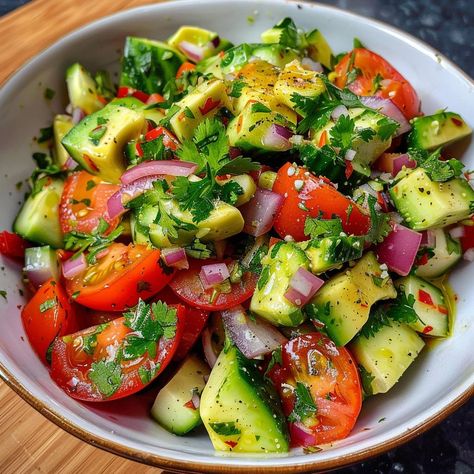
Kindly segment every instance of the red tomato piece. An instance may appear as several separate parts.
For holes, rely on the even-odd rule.
[[[167,286],[154,297],[152,301],[162,301],[168,304],[181,304],[185,309],[184,324],[183,333],[177,349],[173,359],[178,361],[184,359],[199,338],[203,329],[207,322],[209,315],[209,311],[193,307],[185,303]]]
[[[466,225],[463,227],[464,231],[464,235],[460,238],[463,252],[464,252],[470,249],[470,248],[474,248],[474,218],[471,218],[472,222],[473,220],[473,225]]]
[[[205,290],[202,285],[199,275],[202,266],[223,262],[216,260],[190,260],[190,269],[179,272],[176,276],[170,283],[170,287],[179,298],[190,305],[194,307],[211,311],[217,311],[227,309],[242,303],[251,297],[255,290],[258,279],[258,275],[250,272],[246,272],[239,283],[231,284],[231,289],[229,293],[219,293],[215,296],[215,290],[212,288]],[[232,261],[224,261],[229,265]]]
[[[184,62],[179,68],[176,75],[176,78],[180,78],[186,71],[192,71],[196,69],[196,65],[190,62]]]
[[[21,314],[23,324],[27,335],[31,345],[43,362],[48,363],[50,347],[56,337],[62,336],[78,330],[78,325],[76,315],[74,310],[70,303],[67,295],[60,283],[51,279],[46,282],[40,287],[32,298],[24,307]]]
[[[108,199],[116,192],[120,189],[120,186],[102,182],[100,178],[85,171],[80,171],[71,174],[66,181],[60,204],[59,211],[60,222],[63,233],[67,233],[73,230],[86,233],[90,233],[96,229],[101,218],[105,220],[109,225],[107,233],[109,233],[116,228],[120,220],[117,218],[112,219],[108,214],[107,205]]]
[[[148,98],[146,102],[147,105],[157,104],[162,103],[167,101],[165,99],[161,94],[157,93],[152,93]]]
[[[0,253],[5,256],[11,258],[22,259],[24,258],[25,250],[29,244],[25,240],[16,234],[6,231],[2,231],[0,234]]]
[[[200,114],[204,116],[214,109],[220,105],[220,101],[218,100],[213,100],[212,97],[208,97],[203,107],[199,107]]]
[[[290,432],[293,446],[312,446],[332,442],[347,437],[354,426],[362,406],[362,392],[357,367],[349,352],[343,347],[337,347],[329,338],[318,332],[295,337],[282,347],[282,368],[277,364],[270,372],[270,376],[282,398],[284,413],[288,416],[294,411],[297,394],[296,387],[302,383],[311,396],[316,408],[314,412],[308,413],[306,418],[290,422]],[[302,413],[293,413],[297,417]]]
[[[85,271],[74,278],[66,281],[66,288],[69,295],[78,303],[92,309],[107,311],[122,311],[137,304],[139,298],[146,299],[152,297],[166,285],[173,276],[174,270],[163,265],[160,259],[160,250],[148,248],[144,245],[126,245],[119,243],[114,243],[108,247],[108,253],[95,264],[88,267]]]
[[[375,53],[364,48],[357,48],[346,54],[335,67],[336,78],[335,82],[338,87],[342,88],[347,85],[349,89],[357,95],[366,96],[374,95],[391,100],[400,109],[407,119],[420,115],[420,109],[421,105],[420,100],[415,90],[407,80],[389,63],[383,58]],[[358,71],[359,73],[353,81],[347,84],[348,78],[348,74],[352,71]]]
[[[151,130],[146,134],[144,138],[145,142],[151,141],[157,138],[163,134],[163,145],[173,151],[177,150],[179,143],[176,137],[169,131],[163,127],[160,126]],[[143,156],[143,152],[139,141],[136,146],[137,152],[139,156]]]
[[[296,167],[288,162],[279,170],[272,190],[286,197],[281,209],[274,222],[274,227],[277,233],[283,238],[289,234],[297,241],[308,240],[303,231],[307,216],[316,217],[322,213],[322,217],[328,219],[334,215],[341,218],[343,229],[347,234],[364,235],[370,230],[370,219],[356,203],[342,194],[324,178],[317,177],[302,167]]]
[[[427,292],[421,289],[418,292],[418,300],[422,303],[430,306],[434,306],[434,304],[430,294]]]
[[[180,305],[174,307],[176,314],[176,328],[172,337],[163,335],[157,340],[146,340],[146,349],[142,354],[135,357],[128,348],[137,337],[133,330],[125,324],[126,319],[121,317],[103,325],[89,328],[61,338],[57,338],[53,347],[52,356],[51,377],[69,396],[80,400],[97,402],[118,399],[140,391],[159,375],[171,361],[179,343],[183,327],[184,308]]]
[[[145,103],[147,102],[150,96],[146,93],[139,90],[137,90],[133,88],[124,86],[119,86],[117,94],[117,98],[121,98],[128,97],[132,96]]]

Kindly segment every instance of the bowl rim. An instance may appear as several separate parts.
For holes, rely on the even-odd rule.
[[[440,422],[455,411],[474,395],[474,382],[469,385],[456,397],[412,428],[370,447],[358,450],[335,459],[319,461],[315,458],[302,463],[299,457],[296,465],[243,466],[220,463],[201,463],[194,461],[186,461],[132,448],[100,436],[83,428],[65,417],[29,392],[9,370],[4,364],[0,362],[0,378],[26,402],[50,421],[75,437],[96,447],[131,460],[158,467],[173,470],[182,469],[188,472],[211,473],[238,473],[251,472],[256,474],[265,473],[306,473],[330,470],[347,466],[376,456],[407,442]],[[277,1],[283,4],[300,4],[310,8],[316,7],[351,18],[355,18],[382,28],[421,52],[429,55],[443,65],[444,69],[456,74],[474,88],[474,80],[458,66],[436,49],[412,35],[379,20],[348,11],[338,7],[305,0],[258,0],[260,3],[273,4]],[[136,11],[145,11],[157,9],[164,5],[193,5],[195,0],[165,1],[159,3],[140,6],[119,11],[88,23],[59,38],[52,44],[28,60],[8,77],[0,87],[1,93],[13,86],[23,73],[40,62],[63,43],[99,26]],[[233,0],[238,3],[253,3],[253,0]],[[206,3],[221,3],[225,0],[206,0]]]

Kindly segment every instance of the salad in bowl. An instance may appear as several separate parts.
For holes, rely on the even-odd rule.
[[[312,452],[350,435],[365,399],[390,391],[429,341],[450,337],[456,302],[447,276],[462,259],[474,259],[474,195],[469,173],[448,146],[469,136],[472,130],[460,115],[447,109],[425,116],[415,89],[390,63],[355,38],[353,50],[335,55],[320,30],[303,31],[288,17],[261,34],[261,43],[233,44],[216,33],[195,26],[182,26],[166,41],[127,36],[116,85],[109,74],[74,63],[65,71],[69,105],[39,136],[29,193],[9,231],[0,233],[1,253],[24,262],[24,281],[30,297],[20,313],[31,347],[49,368],[53,381],[74,399],[92,403],[107,402],[131,396],[155,383],[161,387],[149,414],[172,434],[183,436],[203,424],[216,451],[265,454],[286,452],[296,446]]]

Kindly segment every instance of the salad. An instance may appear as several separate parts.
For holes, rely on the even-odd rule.
[[[0,233],[1,254],[24,262],[24,278],[29,297],[20,314],[31,346],[49,369],[53,381],[71,397],[86,402],[108,402],[135,394],[151,385],[158,392],[150,414],[165,429],[182,436],[203,424],[216,450],[250,453],[281,453],[298,446],[313,452],[321,446],[347,437],[355,425],[365,399],[391,390],[430,339],[450,337],[455,308],[447,276],[462,259],[474,260],[474,195],[469,172],[447,146],[472,134],[462,116],[446,110],[424,115],[416,90],[390,63],[355,39],[352,51],[335,55],[320,30],[302,31],[287,17],[261,35],[261,42],[236,45],[208,30],[185,25],[165,42],[136,37],[126,37],[117,88],[106,71],[88,72],[82,64],[73,64],[65,71],[69,105],[39,135],[29,193],[14,222],[13,231]],[[55,92],[47,88],[44,98],[51,99]]]

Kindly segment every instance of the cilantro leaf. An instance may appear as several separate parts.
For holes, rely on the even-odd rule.
[[[281,30],[278,41],[282,45],[291,48],[297,49],[300,43],[299,34],[296,26],[294,22],[291,18],[287,17],[276,24],[272,29],[276,29]]]
[[[304,229],[304,233],[312,239],[318,239],[324,237],[335,237],[340,235],[343,231],[342,223],[340,218],[327,219],[323,219],[320,217],[315,218],[307,217],[305,222]]]
[[[460,176],[464,167],[464,166],[458,159],[451,159],[447,161],[442,161],[440,158],[441,152],[440,148],[430,154],[425,150],[410,148],[408,151],[410,157],[416,161],[418,166],[422,167],[427,173],[432,181],[439,182],[444,182],[454,177]]]
[[[45,312],[50,309],[55,307],[57,304],[57,300],[56,298],[52,298],[50,299],[49,299],[40,304],[39,308],[41,313]]]
[[[244,192],[243,188],[235,181],[228,181],[220,187],[219,194],[218,192],[219,199],[229,204],[234,205],[237,201],[239,196],[243,194]]]
[[[226,436],[239,435],[241,432],[241,430],[237,428],[235,422],[217,422],[213,423],[209,423],[212,430],[216,433],[220,435]]]
[[[289,416],[289,421],[303,421],[309,417],[315,415],[317,412],[317,407],[308,388],[304,383],[298,382],[295,388],[295,393],[296,399],[294,407],[292,411]]]
[[[364,398],[368,398],[366,397],[373,395],[372,381],[376,378],[375,377],[361,365],[358,365],[358,367],[362,384],[363,394]]]
[[[400,124],[393,120],[388,117],[383,117],[377,121],[377,134],[381,140],[385,141],[392,137],[400,126]]]
[[[389,214],[381,212],[376,209],[377,199],[371,195],[367,195],[367,203],[369,208],[370,216],[370,228],[368,232],[365,237],[366,241],[372,243],[378,242],[382,242],[385,237],[392,231],[390,224],[390,218]]]
[[[113,361],[100,360],[100,361],[91,363],[91,368],[88,374],[89,378],[101,394],[108,398],[112,396],[119,388],[122,382],[122,374],[120,365]]]
[[[256,102],[251,105],[251,112],[254,113],[270,113],[271,111],[272,110],[260,102]]]
[[[241,80],[236,80],[232,82],[232,85],[231,90],[228,95],[231,97],[238,98],[241,96],[243,89],[246,85],[245,81]]]
[[[165,146],[163,142],[164,135],[160,135],[160,136],[152,140],[139,143],[143,154],[139,161],[152,160],[164,160],[172,158],[172,151]]]
[[[345,150],[350,148],[352,143],[355,126],[355,122],[348,115],[342,114],[338,119],[334,126],[330,130],[331,142],[332,146],[340,148]]]
[[[48,126],[50,127],[40,128],[40,133],[38,139],[37,137],[37,142],[39,143],[43,143],[48,141],[52,139],[54,135],[53,126]]]

